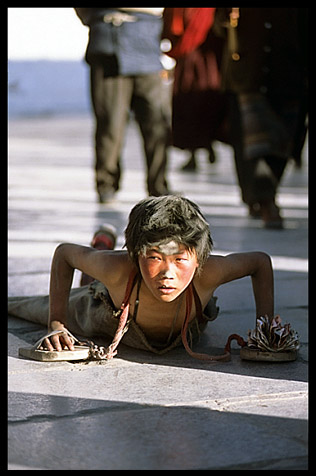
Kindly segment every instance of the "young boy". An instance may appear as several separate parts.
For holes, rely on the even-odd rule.
[[[187,342],[187,334],[194,338],[205,328],[208,321],[216,318],[218,311],[212,294],[221,284],[247,276],[251,276],[256,306],[256,316],[274,316],[273,275],[270,257],[263,252],[236,253],[227,256],[211,255],[212,243],[209,226],[197,205],[188,199],[178,196],[148,197],[139,202],[131,211],[125,233],[125,245],[128,251],[104,250],[73,244],[62,244],[57,247],[52,261],[49,297],[13,298],[9,301],[9,314],[43,323],[48,318],[49,331],[61,331],[43,341],[44,348],[51,350],[73,349],[74,342],[64,329],[84,336],[111,335],[116,343],[108,348],[109,358],[116,354],[115,349],[120,341],[133,347],[163,353],[183,342],[188,352],[195,356]],[[73,275],[75,268],[95,279],[90,285],[71,290]],[[109,248],[110,236],[105,233],[104,240],[105,248]]]

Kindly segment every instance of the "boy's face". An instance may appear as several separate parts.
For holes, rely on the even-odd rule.
[[[147,287],[158,300],[166,302],[172,302],[185,290],[192,280],[198,265],[196,254],[188,251],[184,246],[173,241],[167,243],[154,245],[152,248],[147,249],[146,254],[139,255],[139,266],[144,282]]]

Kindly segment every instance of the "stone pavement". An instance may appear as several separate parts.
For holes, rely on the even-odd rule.
[[[305,147],[303,168],[299,171],[290,163],[287,168],[278,198],[285,220],[285,231],[264,230],[259,221],[248,218],[246,209],[241,202],[235,174],[231,148],[216,142],[217,163],[209,165],[203,150],[199,155],[199,170],[193,174],[179,171],[188,156],[184,152],[171,148],[169,178],[172,189],[182,192],[200,205],[210,223],[215,245],[214,253],[257,250],[265,251],[272,256],[275,272],[276,311],[300,333],[301,343],[298,360],[291,363],[263,363],[240,361],[238,346],[233,345],[231,362],[209,364],[192,359],[181,347],[164,356],[157,356],[120,345],[117,358],[106,363],[42,363],[18,358],[18,347],[30,345],[45,332],[44,327],[9,317],[8,360],[9,414],[8,470],[226,470],[307,469],[307,359],[307,146]],[[48,294],[50,261],[56,245],[64,241],[88,244],[95,229],[103,222],[111,222],[119,232],[117,249],[123,246],[123,232],[130,208],[145,195],[143,155],[137,127],[132,120],[128,128],[123,156],[124,170],[122,185],[116,201],[109,205],[98,205],[94,188],[93,157],[93,124],[90,115],[75,117],[42,117],[9,121],[9,295]],[[209,326],[196,349],[211,353],[222,351],[228,335],[234,332],[246,337],[248,328],[254,328],[254,303],[249,278],[224,285],[216,291],[221,316]],[[74,286],[78,285],[79,275],[75,273]]]

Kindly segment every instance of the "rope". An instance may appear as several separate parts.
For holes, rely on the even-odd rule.
[[[188,343],[187,338],[187,332],[192,306],[192,298],[193,294],[191,284],[186,293],[186,313],[181,332],[182,342],[188,354],[194,358],[205,361],[210,361],[212,362],[221,361],[225,362],[230,361],[231,353],[231,348],[230,348],[232,340],[237,340],[238,344],[243,347],[247,344],[242,337],[236,334],[233,334],[229,336],[226,344],[224,350],[224,354],[220,355],[209,355],[209,354],[193,352]]]
[[[242,337],[237,334],[231,334],[228,338],[227,342],[224,349],[225,352],[229,352],[230,354],[231,350],[230,348],[231,342],[232,340],[236,340],[239,346],[243,347],[247,345],[247,343]]]
[[[102,346],[99,347],[91,342],[90,349],[90,358],[97,360],[109,360],[113,358],[117,353],[116,349],[120,342],[124,334],[128,329],[129,319],[128,321],[130,303],[129,302],[130,297],[134,284],[135,278],[137,274],[136,269],[130,276],[127,285],[124,298],[120,309],[122,310],[119,320],[118,326],[117,328],[111,344],[106,348]]]

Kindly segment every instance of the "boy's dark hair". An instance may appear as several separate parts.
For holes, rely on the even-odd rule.
[[[198,206],[193,202],[186,198],[180,196],[168,195],[170,196],[150,197],[142,200],[134,206],[129,215],[129,221],[125,231],[125,245],[132,260],[138,267],[138,255],[146,252],[146,248],[150,247],[158,243],[174,241],[185,246],[188,251],[195,251],[200,269],[207,259],[211,251],[213,243],[211,238],[209,226]]]

